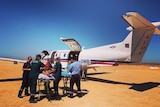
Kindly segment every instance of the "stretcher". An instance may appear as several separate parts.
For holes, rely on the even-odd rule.
[[[51,84],[49,83],[55,79],[54,76],[50,75],[50,76],[45,75],[41,73],[40,73],[37,80],[38,84],[38,100],[40,100],[42,96],[46,96],[49,102],[51,99],[50,86],[49,84]],[[43,94],[41,91],[41,86],[43,85],[45,89],[44,89],[46,94]]]
[[[67,94],[67,90],[68,86],[67,85],[69,81],[68,80],[70,79],[71,75],[72,74],[66,71],[62,71],[62,78],[64,87],[63,88],[63,95],[66,95]]]
[[[49,102],[51,99],[50,83],[52,80],[53,82],[55,78],[53,77],[55,76],[47,76],[43,74],[39,74],[37,81],[38,85],[38,100],[40,100],[42,96],[46,96]],[[66,71],[62,71],[62,75],[63,85],[64,86],[63,89],[63,95],[66,95],[67,94],[67,90],[68,86],[67,86],[69,78],[70,80],[71,74],[70,73]],[[45,93],[47,94],[43,94],[41,91],[41,87],[42,85],[45,89]]]

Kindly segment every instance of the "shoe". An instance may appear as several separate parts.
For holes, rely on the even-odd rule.
[[[18,95],[19,98],[23,98],[22,94],[23,90],[24,89],[20,89]]]
[[[71,94],[67,97],[72,98],[73,98],[73,94]]]
[[[30,103],[37,103],[37,100],[35,100],[34,96],[31,96],[29,100]]]
[[[76,94],[80,99],[82,96],[82,92],[81,91],[77,91],[77,94]]]
[[[55,100],[60,100],[62,98],[60,96],[56,96]]]
[[[28,93],[26,94],[24,95],[26,96],[30,96],[30,94]]]
[[[19,95],[18,96],[19,98],[23,98],[23,96]]]

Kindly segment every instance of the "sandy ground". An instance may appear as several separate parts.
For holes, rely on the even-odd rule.
[[[86,94],[80,98],[79,97],[75,97],[71,99],[66,96],[62,96],[62,99],[59,101],[53,100],[50,102],[45,98],[35,104],[30,104],[28,101],[29,97],[25,96],[21,99],[17,97],[17,94],[21,84],[21,80],[18,79],[21,78],[22,72],[22,63],[17,64],[13,64],[13,62],[4,61],[0,61],[0,107],[56,107],[74,107],[72,106],[81,107],[160,107],[160,102],[159,104],[160,96],[160,66],[152,67],[148,66],[136,65],[122,65],[111,67],[101,67],[97,68],[97,71],[91,70],[93,69],[88,70],[88,80],[86,81],[81,80],[81,85],[82,89]],[[63,81],[60,82],[60,87],[63,87]],[[63,95],[62,93],[62,89],[59,89],[60,94]],[[50,85],[53,86],[52,82]],[[73,88],[76,89],[76,87]]]

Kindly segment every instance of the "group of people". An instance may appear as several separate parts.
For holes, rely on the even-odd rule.
[[[49,61],[45,64],[41,62],[41,55],[39,54],[37,54],[35,60],[32,60],[32,58],[30,55],[27,59],[27,62],[24,63],[23,68],[23,77],[22,84],[18,93],[18,97],[21,98],[23,98],[22,94],[24,89],[25,91],[25,96],[29,96],[30,94],[29,102],[31,103],[35,103],[38,101],[35,98],[36,92],[37,80],[39,76],[44,75],[48,76],[49,77],[50,75],[52,80],[53,78],[53,85],[55,96],[56,99],[60,99],[60,96],[58,91],[59,85],[60,79],[61,81],[62,71],[62,66],[60,61],[60,57],[58,57],[55,59],[56,61],[53,67]],[[76,83],[77,89],[77,95],[79,95],[81,94],[80,77],[80,73],[82,69],[82,65],[77,61],[73,58],[69,59],[70,60],[68,61],[72,63],[68,63],[67,70],[70,74],[71,75],[70,84],[70,92],[69,97],[72,98],[73,98],[73,89],[74,83]],[[28,89],[30,86],[30,93],[29,95]]]

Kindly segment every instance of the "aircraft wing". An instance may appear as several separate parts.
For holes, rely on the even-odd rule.
[[[94,69],[96,72],[96,68],[99,67],[113,66],[118,66],[120,64],[113,62],[108,63],[102,64],[103,63],[99,64],[101,63],[97,64],[99,63],[95,64],[97,63],[93,64],[87,64],[89,65],[85,64],[81,64],[84,65],[83,67],[84,67],[88,69]],[[85,65],[86,65],[87,66],[85,66]]]
[[[71,51],[81,51],[82,49],[81,50],[81,45],[74,39],[70,38],[66,39],[68,38],[60,38],[64,43],[68,45]]]
[[[9,61],[14,62],[14,64],[21,63],[23,63],[27,61],[25,60],[16,59],[8,58],[0,58],[0,60]]]
[[[92,68],[101,67],[105,66],[103,67],[108,66],[114,66],[114,64],[111,65],[111,64],[106,65],[108,64],[90,64],[92,65],[88,65],[87,68]]]

